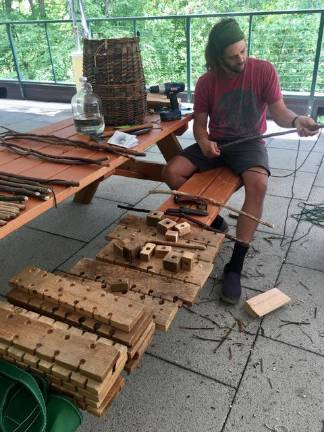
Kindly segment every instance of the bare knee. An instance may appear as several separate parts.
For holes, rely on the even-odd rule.
[[[170,160],[167,165],[163,168],[162,173],[162,177],[163,181],[167,183],[170,188],[174,189],[178,189],[197,169],[188,159],[182,156],[176,156]]]
[[[264,200],[266,194],[268,182],[268,176],[266,171],[261,168],[257,171],[250,172],[246,175],[243,179],[245,188],[246,196],[248,199],[252,199],[256,202],[262,204]]]

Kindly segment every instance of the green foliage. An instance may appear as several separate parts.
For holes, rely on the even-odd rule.
[[[283,90],[309,92],[311,86],[320,18],[320,14],[294,15],[281,15],[254,16],[252,22],[252,34],[250,42],[250,54],[270,61],[277,67]],[[139,35],[144,69],[147,83],[152,84],[173,80],[187,82],[187,55],[186,22],[183,17],[169,19],[92,21],[91,28],[93,38],[112,38],[132,36],[135,30]],[[100,2],[93,0],[84,0],[87,18],[120,17],[130,17],[184,15],[207,13],[221,13],[264,10],[268,11],[290,9],[307,9],[324,7],[324,0],[223,0],[219,2],[212,0],[136,0],[105,0]],[[75,37],[71,23],[48,23],[48,36],[51,49],[49,54],[44,24],[12,24],[11,30],[21,74],[24,80],[54,81],[50,55],[52,56],[55,77],[56,81],[71,81],[71,53],[75,48]],[[31,2],[13,1],[8,11],[8,1],[0,0],[0,71],[0,79],[16,79],[17,75],[5,22],[40,19],[44,4],[46,19],[52,20],[69,19],[66,0],[33,0],[33,10],[28,6]],[[192,86],[205,70],[204,51],[208,33],[218,18],[191,18]],[[316,90],[324,92],[324,53],[323,44],[319,66],[319,70]],[[249,27],[249,17],[237,17],[247,36]]]

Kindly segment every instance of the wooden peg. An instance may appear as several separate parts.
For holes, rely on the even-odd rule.
[[[152,226],[156,226],[162,219],[164,215],[164,213],[160,211],[156,211],[149,213],[146,218],[147,225]]]
[[[120,292],[124,293],[128,292],[129,288],[129,281],[130,280],[121,278],[122,279],[117,279],[112,281],[110,287],[111,292]]]
[[[168,230],[167,230],[165,234],[165,237],[167,241],[175,242],[176,243],[178,241],[179,233],[178,231]]]
[[[170,251],[171,253],[172,248],[171,246],[161,245],[157,245],[155,249],[155,257],[160,258],[164,258]]]
[[[168,218],[166,218],[157,223],[157,227],[160,232],[164,234],[169,230],[173,228],[177,223],[173,220]]]
[[[190,233],[191,231],[191,227],[189,223],[187,222],[183,222],[176,225],[175,225],[174,229],[178,231],[179,232],[179,236],[182,237],[185,235]]]
[[[172,250],[169,254],[164,257],[163,262],[163,266],[165,270],[168,270],[173,272],[177,272],[180,270],[181,258],[181,254],[173,251]]]
[[[181,268],[184,270],[188,270],[188,271],[192,270],[194,262],[195,256],[195,254],[191,252],[185,251],[184,251],[181,258]]]
[[[140,252],[140,256],[141,260],[145,261],[149,261],[150,260],[152,256],[156,245],[152,243],[146,243],[146,245],[142,248]]]

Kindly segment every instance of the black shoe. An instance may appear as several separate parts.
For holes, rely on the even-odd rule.
[[[235,272],[233,271],[227,270],[226,265],[224,269],[223,279],[223,283],[220,294],[220,299],[225,303],[233,305],[238,303],[240,299],[241,295],[241,290],[240,273]]]
[[[213,222],[212,222],[210,226],[224,233],[227,233],[229,229],[227,222],[219,215],[217,215]]]

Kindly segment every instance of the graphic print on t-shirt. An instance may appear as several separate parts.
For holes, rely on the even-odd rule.
[[[257,134],[259,130],[260,114],[255,95],[252,90],[246,90],[239,88],[224,94],[218,102],[215,108],[217,119],[217,123],[224,125],[230,134],[242,137]]]

